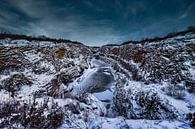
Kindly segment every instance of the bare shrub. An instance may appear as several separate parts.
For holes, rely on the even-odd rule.
[[[166,87],[164,88],[166,89],[164,89],[167,95],[176,97],[178,99],[184,99],[185,95],[186,95],[185,92],[185,87],[182,85],[177,84],[179,85],[174,85],[170,84]]]

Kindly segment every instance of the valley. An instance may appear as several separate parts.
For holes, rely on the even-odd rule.
[[[118,129],[129,129],[152,128],[156,129],[173,128],[181,128],[188,129],[193,128],[195,116],[195,35],[193,31],[154,41],[146,41],[135,43],[131,42],[119,45],[106,45],[98,47],[91,47],[66,40],[56,43],[56,40],[50,41],[42,41],[23,39],[12,39],[11,36],[0,39],[0,128],[18,128],[16,129],[33,128],[49,129],[57,128],[62,129],[66,128],[79,129],[105,129],[109,128]]]

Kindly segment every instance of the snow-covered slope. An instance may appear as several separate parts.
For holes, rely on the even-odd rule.
[[[145,128],[165,129],[163,128],[173,129],[178,128],[191,129],[195,121],[195,34],[191,33],[187,33],[184,35],[180,35],[158,41],[137,43],[129,43],[117,46],[105,46],[93,48],[77,43],[66,42],[56,43],[49,41],[35,41],[5,39],[0,39],[0,128],[44,128],[49,129],[57,128],[64,129],[68,128],[79,129],[106,129],[110,128],[117,129],[127,129],[131,128],[136,129]]]
[[[119,46],[104,46],[100,48],[97,57],[112,65],[111,66],[115,69],[117,77],[118,83],[116,87],[114,102],[115,102],[114,107],[119,116],[122,116],[129,119],[150,119],[157,120],[155,119],[164,120],[171,119],[184,120],[185,122],[186,114],[190,113],[191,116],[195,111],[195,80],[194,76],[195,66],[194,64],[195,60],[195,34],[191,33],[187,33],[187,34],[170,38],[164,40],[153,42],[148,42],[133,44],[135,43],[130,43]]]

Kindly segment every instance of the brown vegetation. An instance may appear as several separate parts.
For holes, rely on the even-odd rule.
[[[65,49],[63,48],[61,48],[55,52],[56,57],[59,58],[63,58],[65,54]]]

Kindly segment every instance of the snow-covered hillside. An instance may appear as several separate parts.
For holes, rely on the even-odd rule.
[[[129,43],[117,46],[89,47],[79,43],[66,42],[56,43],[49,41],[29,41],[25,39],[15,40],[8,38],[0,40],[0,128],[14,128],[21,129],[25,128],[46,129],[51,129],[55,128],[64,129],[106,129],[110,128],[117,129],[172,129],[181,128],[188,129],[193,128],[195,121],[195,34],[191,33],[187,33],[184,35],[180,35],[154,42],[134,43]]]

